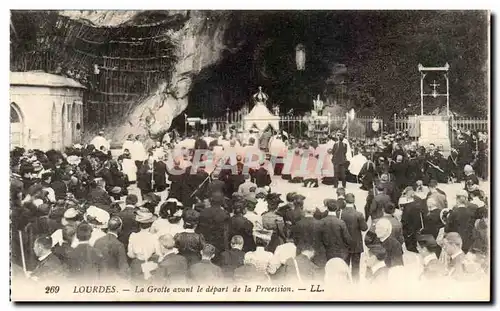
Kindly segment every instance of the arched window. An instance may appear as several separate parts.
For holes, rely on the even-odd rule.
[[[19,123],[21,122],[21,118],[17,110],[11,105],[10,110],[10,122],[13,123]]]
[[[22,114],[19,108],[16,103],[11,103],[10,108],[10,114],[11,142],[10,140],[11,145],[11,149],[17,146],[22,147],[24,139],[23,134],[23,125],[22,123],[23,119]]]

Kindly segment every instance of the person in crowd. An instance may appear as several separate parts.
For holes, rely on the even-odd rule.
[[[427,234],[431,234],[436,239],[440,229],[444,226],[442,222],[440,217],[442,209],[439,208],[436,198],[431,195],[427,200],[427,207],[428,213],[424,216],[423,221],[423,229],[420,233]]]
[[[416,239],[417,235],[421,232],[424,227],[423,219],[426,214],[424,203],[421,199],[414,197],[414,191],[411,187],[407,187],[403,193],[404,197],[404,204],[400,204],[402,211],[401,221],[406,249],[413,252],[417,252],[416,245]]]
[[[278,214],[277,211],[279,204],[283,202],[281,199],[279,194],[275,193],[272,193],[267,196],[268,207],[268,211],[262,214],[262,226],[264,230],[271,232],[271,235],[269,243],[265,249],[270,252],[274,252],[276,248],[280,245],[284,243],[286,231],[285,225],[283,217]]]
[[[428,188],[429,188],[429,192],[427,196],[427,199],[431,198],[435,200],[434,202],[437,204],[437,208],[440,210],[447,208],[448,208],[448,204],[446,194],[445,192],[438,188],[438,183],[436,180],[432,179],[433,180],[430,180]]]
[[[314,246],[309,244],[303,245],[298,245],[297,249],[300,249],[300,253],[296,257],[287,259],[285,265],[284,269],[285,281],[293,284],[297,284],[308,283],[321,280],[324,276],[320,267],[319,267],[312,262],[312,258],[315,256],[314,252]]]
[[[29,273],[27,273],[29,278],[35,281],[40,282],[59,282],[65,279],[67,272],[59,259],[52,251],[52,241],[51,237],[46,235],[42,235],[37,238],[34,243],[34,252],[38,259],[38,263],[35,269]]]
[[[106,190],[106,184],[103,178],[98,177],[94,179],[93,183],[91,185],[91,189],[88,195],[88,201],[87,199],[88,204],[92,205],[106,209],[111,205],[112,201],[111,197]]]
[[[332,258],[326,263],[325,268],[324,282],[327,284],[331,284],[335,283],[339,286],[343,286],[348,285],[351,281],[351,277],[349,272],[349,268],[345,261],[339,258]]]
[[[200,213],[193,209],[189,209],[184,212],[183,218],[184,226],[184,231],[175,235],[174,238],[175,242],[175,246],[177,249],[179,254],[185,257],[189,266],[193,265],[201,260],[201,252],[203,247],[206,243],[203,235],[199,234],[195,232],[199,221]]]
[[[429,234],[423,234],[418,236],[417,241],[417,249],[422,259],[423,265],[423,271],[420,279],[431,281],[435,279],[443,279],[446,275],[446,269],[444,265],[439,261],[437,252],[440,248],[437,243],[433,236]]]
[[[488,222],[488,210],[483,207],[478,209],[477,216],[478,219],[475,222],[472,237],[473,241],[471,246],[469,252],[473,251],[476,253],[486,256],[489,254],[489,240],[488,231],[489,227]]]
[[[468,201],[468,195],[467,191],[463,190],[459,190],[456,195],[456,206],[453,208],[448,216],[447,223],[445,227],[445,232],[456,232],[460,235],[462,243],[462,249],[465,254],[468,251],[472,244],[473,240],[472,238],[474,227],[475,222],[477,218],[477,208],[475,205],[471,205]]]
[[[371,219],[373,221],[383,216],[383,211],[385,206],[391,203],[391,197],[385,193],[385,188],[379,183],[374,190],[375,195],[369,193],[366,201],[365,210],[365,220]]]
[[[180,232],[184,231],[182,216],[183,212],[182,203],[177,200],[173,198],[169,198],[160,206],[159,215],[160,217],[154,221],[149,232],[156,234],[160,237],[165,234],[169,234],[173,236]]]
[[[102,270],[101,275],[112,280],[116,278],[127,279],[129,266],[128,265],[127,257],[124,245],[118,240],[118,234],[121,230],[123,225],[122,221],[119,217],[113,216],[108,222],[107,231],[106,235],[96,240],[94,244],[95,249],[103,256]]]
[[[139,226],[135,219],[135,213],[138,209],[137,207],[138,199],[135,194],[128,194],[125,200],[125,208],[116,215],[121,219],[123,224],[122,229],[119,233],[118,240],[124,245],[125,249],[128,249],[129,239],[131,233],[139,231]]]
[[[351,192],[345,195],[346,207],[340,212],[339,219],[345,222],[348,231],[351,238],[351,242],[348,248],[348,255],[347,262],[351,267],[352,280],[356,282],[359,281],[359,274],[361,253],[363,253],[363,246],[362,233],[368,229],[367,224],[361,212],[357,211],[354,205],[355,201],[355,196]]]
[[[225,250],[228,244],[228,227],[230,216],[228,212],[223,207],[225,200],[223,193],[223,183],[219,181],[216,181],[209,185],[210,202],[210,206],[202,211],[199,216],[198,225],[196,229],[196,232],[204,236],[207,244],[210,244],[216,248],[216,255],[220,254],[221,252]]]
[[[337,133],[338,141],[333,145],[332,152],[332,161],[334,165],[334,188],[337,188],[340,180],[343,188],[347,187],[346,186],[346,172],[348,164],[347,154],[348,152],[348,145],[344,142],[344,133]]]
[[[221,268],[213,264],[211,261],[216,255],[216,249],[213,245],[209,244],[205,244],[201,252],[201,261],[198,262],[190,266],[188,274],[190,281],[194,284],[216,284],[222,282],[224,279],[224,275]]]
[[[52,250],[53,254],[57,256],[61,262],[62,265],[65,266],[66,270],[69,270],[69,264],[70,254],[73,250],[73,245],[77,246],[75,241],[76,239],[76,226],[67,225],[62,228],[62,241],[57,243],[53,245]]]
[[[447,232],[444,238],[443,250],[449,256],[450,260],[448,268],[448,275],[455,280],[459,280],[463,277],[464,273],[464,268],[463,263],[465,259],[465,255],[462,250],[463,246],[462,239],[459,233],[455,232]]]
[[[98,280],[101,278],[103,270],[103,256],[96,248],[89,245],[89,241],[92,234],[92,227],[86,223],[80,223],[76,229],[76,237],[78,241],[78,244],[70,254],[69,259],[69,277],[78,280]]]
[[[130,272],[132,280],[147,280],[151,278],[151,271],[155,269],[153,255],[160,255],[161,253],[158,237],[150,232],[151,225],[157,218],[149,211],[143,209],[136,212],[136,216],[135,220],[138,224],[140,231],[138,232],[132,232],[129,237],[128,249],[127,254],[131,261],[130,266],[131,272]]]
[[[156,283],[164,285],[182,285],[187,283],[188,265],[186,258],[184,256],[177,254],[175,247],[175,241],[173,236],[169,233],[159,236],[159,242],[161,251],[157,261],[158,262],[158,266],[153,273],[152,279]]]
[[[250,252],[245,254],[244,253],[243,264],[234,269],[233,278],[236,284],[257,284],[261,285],[270,284],[270,279],[266,271],[263,271],[261,267],[261,260],[256,256],[254,252]]]
[[[304,217],[291,227],[292,235],[295,245],[312,245],[314,248],[314,257],[311,259],[314,264],[320,267],[324,267],[328,259],[335,257],[339,257],[345,260],[347,257],[347,248],[350,243],[350,236],[344,223],[335,216],[328,217],[323,220],[318,220],[314,218],[316,208],[310,205],[306,205],[304,209]],[[302,252],[299,246],[297,250],[298,255]]]
[[[401,243],[398,242],[397,239],[392,236],[392,226],[389,220],[385,219],[380,219],[375,226],[375,233],[380,243],[384,248],[386,252],[385,262],[387,267],[391,268],[397,266],[403,266],[403,251]]]
[[[237,235],[242,237],[244,241],[243,251],[246,253],[247,252],[256,250],[255,241],[253,235],[254,226],[252,222],[243,216],[246,214],[245,201],[243,201],[233,208],[233,215],[229,221],[229,237],[237,236]]]
[[[243,216],[247,219],[252,223],[254,231],[263,229],[263,223],[262,216],[255,212],[255,210],[257,203],[257,199],[252,195],[247,195],[244,199],[244,203],[246,208],[246,212]]]
[[[366,265],[370,272],[368,277],[368,281],[373,285],[378,285],[387,284],[389,269],[386,264],[387,251],[382,245],[378,244],[374,244],[369,246],[366,255]]]
[[[251,193],[255,193],[256,189],[258,188],[256,184],[251,181],[251,178],[250,174],[243,174],[245,180],[244,183],[240,184],[238,188],[238,192],[243,194],[246,195],[250,194]]]
[[[223,272],[226,279],[233,279],[235,269],[243,265],[245,257],[245,251],[243,251],[244,241],[243,237],[239,235],[234,235],[231,239],[231,249],[222,252],[220,258],[219,262],[219,266],[221,267]]]

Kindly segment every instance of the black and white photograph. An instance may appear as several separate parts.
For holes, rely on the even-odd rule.
[[[161,10],[10,10],[9,91],[10,114],[10,300],[15,302],[32,301],[254,301],[335,301],[467,301],[486,302],[491,300],[490,147],[490,11],[480,10],[171,10]]]

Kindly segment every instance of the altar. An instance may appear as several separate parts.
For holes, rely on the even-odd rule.
[[[255,104],[251,111],[247,115],[243,117],[243,124],[244,130],[248,131],[253,128],[257,129],[261,132],[265,130],[270,126],[276,131],[279,131],[280,127],[280,118],[278,114],[272,114],[267,107],[266,104],[268,97],[268,95],[263,92],[261,87],[259,87],[259,91],[253,95],[253,97]]]
[[[442,145],[444,153],[448,153],[451,149],[451,143],[450,139],[451,135],[450,130],[450,118],[446,116],[425,115],[417,117],[418,119],[420,130],[419,145],[427,147],[427,146],[432,143],[438,146]]]

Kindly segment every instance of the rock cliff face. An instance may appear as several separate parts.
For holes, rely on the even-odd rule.
[[[226,48],[224,41],[224,35],[229,25],[230,13],[226,12],[200,11],[169,11],[168,14],[182,14],[188,18],[181,29],[177,31],[169,30],[168,35],[176,42],[178,62],[176,64],[170,81],[164,81],[157,86],[157,91],[147,98],[136,103],[128,116],[126,116],[120,126],[106,129],[114,144],[120,145],[129,134],[143,135],[152,139],[160,139],[170,127],[173,119],[184,111],[188,104],[188,95],[194,78],[203,68],[215,64],[221,59],[222,53]],[[72,18],[85,19],[97,25],[108,26],[116,26],[130,23],[142,12],[138,11],[66,11],[61,13]]]

